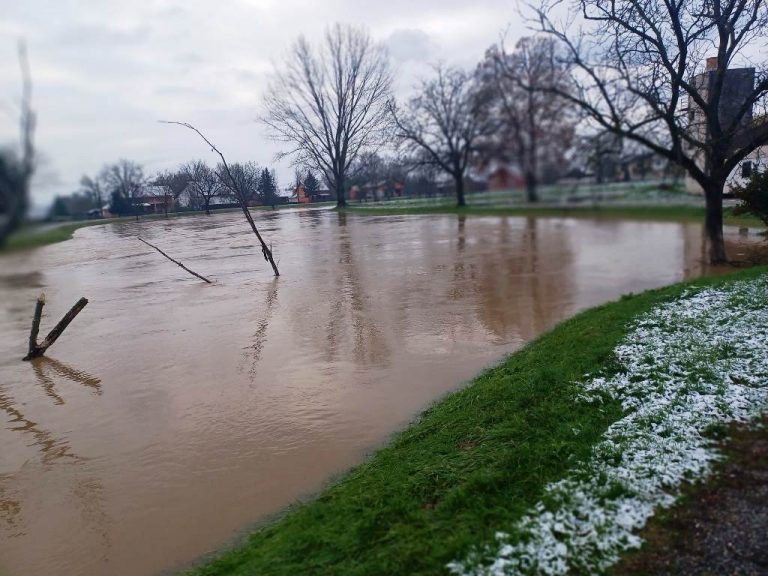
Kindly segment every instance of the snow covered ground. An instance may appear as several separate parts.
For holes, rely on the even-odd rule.
[[[660,306],[639,318],[615,352],[619,373],[586,376],[580,400],[597,405],[611,397],[621,402],[625,416],[610,426],[588,460],[563,479],[546,487],[545,497],[511,530],[497,533],[495,546],[474,551],[468,558],[448,564],[452,573],[464,575],[501,574],[554,575],[573,573],[597,574],[617,561],[623,551],[641,546],[641,540],[636,534],[657,509],[672,505],[684,480],[699,480],[707,475],[719,453],[705,431],[720,424],[750,421],[768,408],[768,278],[760,278],[708,289],[691,289],[679,299]]]

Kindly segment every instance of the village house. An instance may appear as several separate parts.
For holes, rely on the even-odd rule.
[[[525,183],[521,171],[517,168],[508,164],[496,163],[487,171],[486,178],[487,189],[490,191],[497,191],[514,189],[524,187]]]
[[[352,186],[349,191],[349,201],[379,201],[402,197],[405,187],[404,183],[398,180],[382,180],[377,182],[361,185]]]
[[[308,193],[303,183],[300,183],[295,186],[288,200],[288,203],[308,204],[311,203],[324,202],[333,200],[336,197],[327,189],[319,189],[313,194]]]
[[[173,211],[174,207],[174,197],[170,190],[167,186],[155,185],[148,185],[143,188],[142,194],[134,197],[131,201],[134,211],[145,214],[159,214]]]

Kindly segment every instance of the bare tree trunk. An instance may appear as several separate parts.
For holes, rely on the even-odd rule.
[[[704,188],[706,204],[705,223],[705,230],[709,246],[709,256],[710,264],[726,264],[727,260],[723,235],[723,210],[722,199],[724,182],[714,182]]]
[[[465,196],[464,189],[464,183],[463,174],[457,176],[454,175],[457,203],[457,207],[461,208],[466,206]]]
[[[29,200],[29,186],[34,169],[35,153],[33,139],[36,121],[36,116],[31,107],[32,91],[32,84],[25,42],[19,41],[18,54],[22,78],[21,125],[21,134],[22,146],[20,164],[18,174],[15,174],[9,158],[8,164],[0,163],[0,204],[4,204],[6,218],[0,217],[0,248],[4,245],[11,233],[21,226],[26,216]]]
[[[37,346],[37,341],[43,308],[45,304],[45,296],[43,292],[37,299],[33,318],[33,322],[29,338],[28,357],[32,356]]]
[[[335,180],[335,184],[337,199],[337,208],[344,208],[347,204],[345,196],[345,176],[342,174],[337,174]]]
[[[27,361],[42,356],[50,346],[52,346],[68,326],[89,302],[86,298],[80,298],[78,301],[49,333],[41,344],[35,344],[23,360]],[[41,316],[42,310],[45,300],[38,298],[35,311],[35,320],[33,320],[33,333],[35,328],[39,328],[38,309]],[[30,346],[32,343],[32,333],[30,336]]]
[[[194,131],[211,147],[212,151],[216,152],[221,159],[224,168],[232,185],[232,189],[236,191],[237,198],[245,217],[257,238],[261,246],[263,256],[270,264],[276,277],[280,275],[276,264],[274,260],[271,248],[267,246],[259,232],[248,209],[247,202],[247,196],[240,187],[232,174],[224,156],[218,148],[207,139],[200,131],[190,124],[186,123],[170,121],[160,121],[164,123],[180,125]]]
[[[530,169],[525,173],[526,195],[526,200],[531,203],[538,202],[537,181],[535,171]]]
[[[538,202],[537,185],[537,144],[535,114],[535,107],[533,101],[533,93],[530,89],[528,92],[528,132],[530,140],[528,148],[528,157],[527,162],[528,168],[525,176],[527,201],[533,203]]]

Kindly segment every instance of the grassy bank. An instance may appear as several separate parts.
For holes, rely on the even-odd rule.
[[[96,225],[105,224],[106,222],[102,220],[95,221],[91,221],[73,222],[42,230],[33,225],[25,227],[10,236],[4,248],[0,249],[0,252],[5,251],[14,251],[34,248],[71,239],[75,231],[84,227]]]
[[[197,576],[264,574],[445,574],[447,562],[463,558],[479,545],[493,543],[496,531],[510,529],[544,496],[546,484],[559,480],[578,463],[586,460],[608,426],[623,416],[619,401],[607,399],[599,405],[577,401],[584,375],[598,372],[606,376],[617,370],[613,351],[626,334],[631,320],[661,303],[680,297],[688,284],[642,293],[585,312],[563,323],[424,412],[417,422],[394,437],[389,444],[311,501],[288,510],[280,518],[256,530],[244,543],[188,573]],[[764,269],[751,269],[727,277],[697,280],[693,285],[717,285],[764,274]]]
[[[458,209],[455,205],[446,203],[426,206],[386,206],[368,207],[364,205],[351,205],[348,210],[355,213],[374,215],[446,214],[459,214],[473,216],[517,216],[552,217],[609,218],[666,221],[704,221],[704,207],[679,205],[612,206],[608,205],[595,207],[577,206],[570,207],[552,206],[548,207],[528,206],[470,206]],[[734,215],[730,208],[725,208],[724,213],[724,224],[743,227],[765,227],[759,219],[746,215]]]

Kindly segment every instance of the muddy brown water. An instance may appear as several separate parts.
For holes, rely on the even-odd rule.
[[[283,276],[274,280],[241,216],[233,214],[101,226],[79,230],[73,240],[34,251],[0,256],[0,575],[149,575],[186,566],[202,555],[227,544],[255,522],[321,487],[324,481],[357,462],[432,401],[457,387],[482,369],[576,311],[620,296],[701,274],[703,249],[700,225],[596,220],[442,216],[372,217],[308,210],[259,213],[256,219],[275,250]],[[35,299],[43,289],[47,297],[42,334],[82,295],[91,301],[43,360],[22,363]],[[217,284],[206,286],[135,239],[138,233]],[[754,242],[728,232],[732,252]]]

